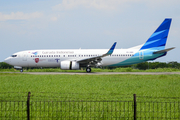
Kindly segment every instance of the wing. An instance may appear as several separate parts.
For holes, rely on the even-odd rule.
[[[78,60],[77,62],[81,64],[83,66],[94,66],[98,64],[98,62],[99,64],[102,59],[102,57],[104,57],[112,54],[115,48],[117,42],[115,42],[109,50],[108,52],[100,56],[92,57],[84,59]]]

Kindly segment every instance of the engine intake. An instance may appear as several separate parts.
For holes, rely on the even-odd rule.
[[[78,70],[79,68],[79,63],[78,63],[74,61],[62,61],[60,64],[60,68],[63,70]]]

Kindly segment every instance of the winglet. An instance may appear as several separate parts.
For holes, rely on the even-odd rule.
[[[117,42],[115,42],[106,54],[102,55],[102,57],[109,55],[111,55],[113,52],[115,48]]]
[[[94,63],[95,64],[99,63],[102,59],[101,58],[112,54],[115,48],[117,42],[115,42],[112,46],[107,53],[100,56],[93,57],[82,59],[77,61],[78,63],[82,63],[93,64]]]

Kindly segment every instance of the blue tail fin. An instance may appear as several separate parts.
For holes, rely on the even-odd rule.
[[[171,20],[173,19],[165,19],[162,23],[150,37],[142,47],[140,50],[152,48],[160,50],[163,50],[165,48],[166,42],[168,35],[171,23]]]

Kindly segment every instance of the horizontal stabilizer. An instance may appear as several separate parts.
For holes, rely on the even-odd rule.
[[[175,48],[176,47],[171,47],[173,48],[170,48],[158,51],[152,53],[154,54],[158,54],[167,52]]]

